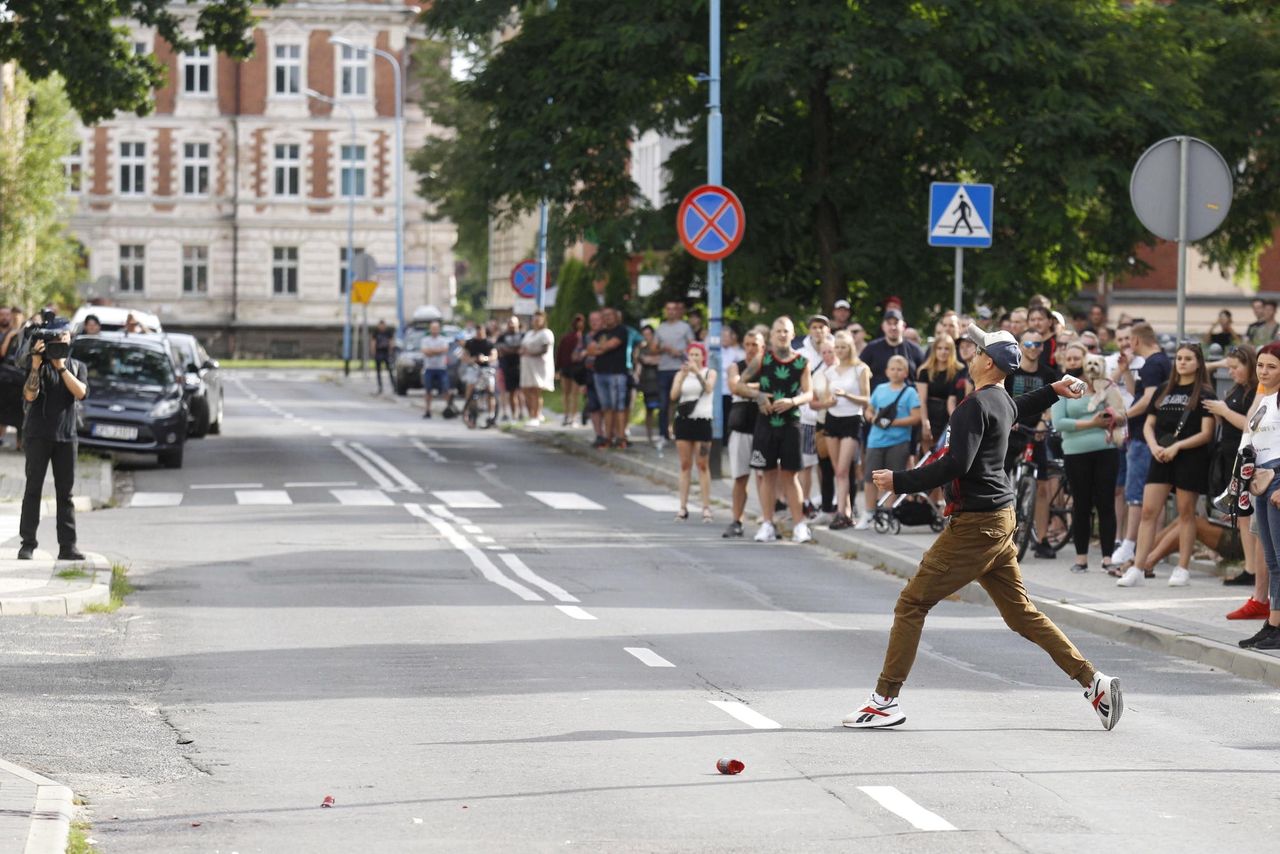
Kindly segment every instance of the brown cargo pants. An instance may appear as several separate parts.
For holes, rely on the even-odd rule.
[[[1069,677],[1090,688],[1095,669],[1048,618],[1038,611],[1028,597],[1021,578],[1013,539],[1015,520],[1013,507],[996,511],[956,513],[923,558],[917,572],[899,595],[883,669],[875,692],[888,697],[898,696],[915,660],[925,619],[931,607],[976,579],[991,597],[1009,628],[1041,647]]]

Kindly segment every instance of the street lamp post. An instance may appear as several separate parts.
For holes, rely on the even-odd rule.
[[[404,131],[402,66],[396,56],[384,50],[357,45],[347,39],[335,36],[329,39],[330,44],[346,47],[361,55],[371,53],[389,62],[394,72],[395,120],[395,230],[397,335],[402,335],[405,327],[404,302]]]
[[[344,375],[349,375],[350,369],[352,338],[352,311],[354,268],[354,235],[355,197],[354,193],[348,193],[347,229],[347,253],[345,307],[345,315],[343,335],[343,347]],[[352,145],[356,145],[356,119],[354,111],[351,107],[312,89],[306,89],[306,96],[346,111],[349,120]]]

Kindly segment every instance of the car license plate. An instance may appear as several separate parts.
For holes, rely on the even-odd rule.
[[[93,424],[91,428],[91,435],[99,438],[128,441],[135,441],[138,436],[138,428],[131,426],[122,426],[106,424]]]

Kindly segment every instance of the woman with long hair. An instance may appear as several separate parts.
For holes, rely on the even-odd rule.
[[[1073,500],[1072,533],[1076,556],[1071,570],[1083,573],[1088,567],[1088,553],[1095,510],[1097,515],[1103,570],[1108,569],[1115,546],[1116,520],[1113,492],[1119,465],[1119,450],[1108,440],[1112,419],[1103,401],[1089,395],[1076,399],[1060,398],[1051,408],[1052,422],[1062,438],[1064,468]],[[1087,351],[1083,344],[1073,342],[1061,352],[1061,363],[1065,372],[1089,381],[1093,379],[1085,370]]]
[[[555,365],[558,377],[562,384],[563,406],[563,426],[570,426],[576,421],[579,410],[583,367],[580,361],[575,361],[574,356],[581,344],[586,321],[582,313],[576,313],[572,318],[568,332],[563,336],[556,350]]]
[[[1255,635],[1239,642],[1240,647],[1268,650],[1280,649],[1280,570],[1280,477],[1273,477],[1263,495],[1254,499],[1254,519],[1257,523],[1259,540],[1269,580],[1267,595],[1270,608],[1267,621]],[[1280,342],[1272,342],[1259,348],[1256,359],[1258,387],[1254,408],[1268,407],[1256,429],[1243,435],[1242,442],[1250,442],[1256,454],[1256,469],[1280,470],[1280,357]]]
[[[674,379],[670,398],[676,403],[676,416],[673,427],[680,464],[679,485],[680,509],[675,519],[682,522],[688,518],[687,505],[691,482],[691,469],[696,458],[702,503],[702,519],[705,524],[711,522],[709,456],[712,437],[712,425],[714,398],[716,387],[716,372],[705,367],[707,354],[705,345],[696,341],[688,344],[686,362]]]
[[[1204,403],[1217,398],[1210,385],[1204,356],[1199,343],[1185,342],[1178,346],[1169,380],[1154,396],[1144,422],[1143,436],[1153,454],[1144,489],[1135,561],[1116,582],[1119,587],[1131,587],[1155,575],[1149,561],[1156,533],[1161,525],[1165,504],[1171,490],[1175,491],[1179,530],[1179,563],[1168,579],[1169,586],[1186,586],[1189,582],[1189,565],[1195,543],[1196,503],[1207,492],[1212,440],[1216,421]]]
[[[1219,434],[1214,450],[1214,464],[1210,470],[1217,473],[1216,483],[1211,477],[1209,496],[1216,496],[1226,488],[1242,436],[1256,399],[1258,386],[1257,355],[1252,346],[1245,344],[1229,348],[1225,362],[1234,384],[1222,400],[1206,401],[1206,408],[1220,419]],[[1261,619],[1267,617],[1269,608],[1267,568],[1264,561],[1260,560],[1261,554],[1258,538],[1251,529],[1251,523],[1240,522],[1237,526],[1244,560],[1245,572],[1252,576],[1254,593],[1244,605],[1228,614],[1227,619]]]
[[[921,400],[925,402],[925,417],[921,426],[921,457],[927,456],[946,428],[951,413],[957,404],[955,379],[964,369],[958,358],[955,340],[951,334],[944,332],[937,336],[927,358],[917,371],[916,388]]]
[[[854,474],[864,422],[864,412],[869,403],[870,389],[870,370],[857,356],[853,336],[844,330],[834,335],[833,346],[836,362],[825,369],[826,393],[814,407],[826,410],[825,431],[829,457],[834,471],[836,494],[835,500],[836,514],[829,527],[834,530],[852,527],[856,489]]]

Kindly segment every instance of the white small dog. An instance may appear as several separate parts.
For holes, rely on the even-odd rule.
[[[1126,407],[1118,385],[1106,376],[1104,357],[1098,355],[1087,355],[1082,376],[1092,392],[1087,408],[1091,413],[1101,408],[1112,415],[1112,423],[1108,431],[1108,443],[1115,447],[1122,447],[1127,439],[1127,430]]]

